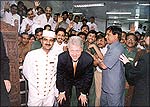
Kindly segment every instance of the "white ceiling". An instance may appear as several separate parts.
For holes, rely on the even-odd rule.
[[[140,10],[140,14],[139,18],[146,19],[150,18],[149,17],[150,11],[150,6],[142,6],[138,4],[150,4],[149,0],[117,0],[101,0],[93,1],[83,0],[85,1],[77,0],[69,0],[64,1],[60,0],[61,1],[41,1],[41,6],[43,3],[43,6],[50,5],[53,7],[53,12],[61,12],[67,10],[69,12],[82,12],[88,19],[91,16],[93,16],[97,18],[104,19],[115,20],[110,18],[111,17],[120,17],[119,20],[126,20],[128,18],[135,18],[136,13],[136,9],[139,8]],[[106,5],[102,7],[87,7],[89,8],[74,7],[73,4],[92,4],[95,3],[103,3]],[[131,15],[106,15],[107,10],[108,11],[112,11],[125,12],[131,12]]]

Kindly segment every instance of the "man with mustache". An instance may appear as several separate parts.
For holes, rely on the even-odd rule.
[[[94,73],[95,88],[96,99],[95,100],[95,105],[96,107],[100,107],[100,100],[101,92],[102,78],[102,69],[98,66],[99,60],[99,58],[97,57],[95,57],[94,64],[96,67],[96,69]],[[103,34],[99,32],[98,31],[96,38],[96,45],[91,44],[90,47],[91,49],[93,47],[96,51],[97,49],[100,50],[100,51],[103,55],[104,56],[107,50],[107,45],[108,47],[107,42],[105,38],[104,34]],[[96,46],[99,48],[94,47]]]
[[[56,33],[55,31],[56,37],[56,41],[54,43],[53,49],[55,52],[55,54],[58,58],[58,55],[68,49],[67,48],[67,47],[65,43],[64,42],[66,31],[64,28],[60,28],[56,29]]]
[[[48,6],[45,8],[45,13],[42,14],[36,17],[37,24],[41,27],[44,28],[44,26],[48,24],[51,25],[52,25],[53,21],[52,12],[52,7]]]
[[[55,99],[55,95],[57,94],[56,83],[56,67],[57,63],[56,61],[56,57],[53,50],[52,49],[54,43],[55,33],[56,32],[44,30],[42,35],[43,37],[41,41],[42,45],[43,46],[39,49],[34,50],[29,52],[26,56],[23,65],[23,74],[28,81],[29,90],[28,97],[28,106],[53,106]]]

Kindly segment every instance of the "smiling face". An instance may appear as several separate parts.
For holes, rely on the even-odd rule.
[[[44,36],[42,40],[42,47],[45,52],[48,53],[52,47],[54,43],[54,38],[49,37],[45,36]]]
[[[81,55],[81,54],[83,50],[81,47],[82,46],[74,45],[71,44],[68,50],[69,50],[69,53],[73,61],[77,61]]]
[[[87,37],[87,41],[91,44],[92,43],[96,40],[96,34],[92,33],[89,33]]]
[[[50,7],[46,7],[45,11],[46,17],[51,17],[52,13],[52,8]]]
[[[106,42],[105,38],[101,38],[97,40],[96,39],[96,43],[99,48],[102,48],[106,46]]]
[[[59,31],[56,36],[56,39],[58,43],[62,44],[63,40],[64,42],[65,37],[65,33],[63,31]]]
[[[77,61],[81,55],[81,54],[83,50],[83,43],[82,39],[78,36],[73,36],[69,38],[68,44],[68,48],[69,54],[71,57],[73,61]]]
[[[135,47],[137,43],[136,39],[134,35],[129,35],[128,37],[127,35],[126,42],[127,47],[132,48],[134,48]]]

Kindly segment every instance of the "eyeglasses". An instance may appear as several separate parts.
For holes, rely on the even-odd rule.
[[[127,39],[127,41],[135,41],[135,39],[129,39],[131,38]]]

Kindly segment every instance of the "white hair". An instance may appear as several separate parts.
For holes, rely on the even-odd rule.
[[[83,43],[82,39],[78,36],[73,36],[69,38],[68,44],[68,48],[70,48],[70,45],[74,45],[79,46],[83,49]]]

